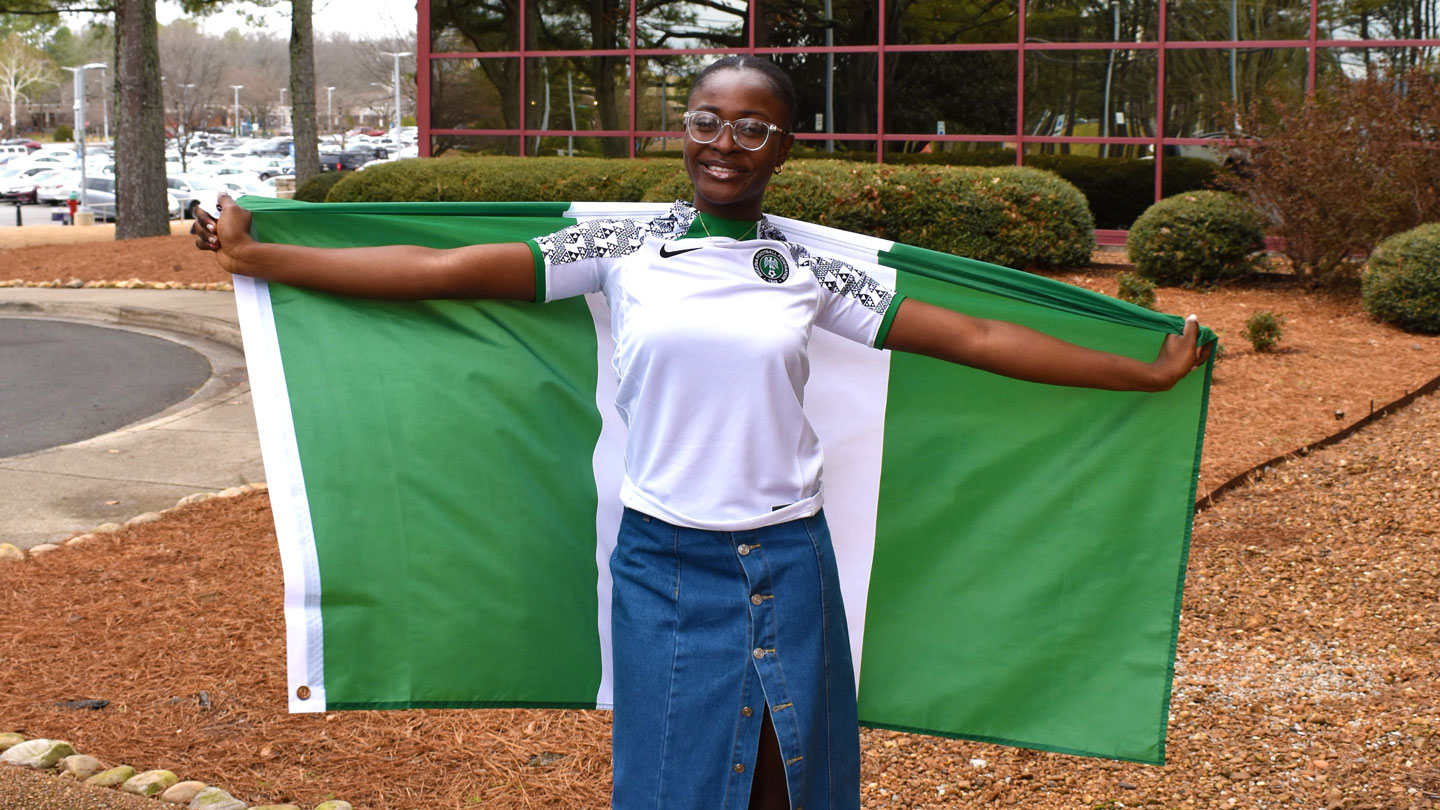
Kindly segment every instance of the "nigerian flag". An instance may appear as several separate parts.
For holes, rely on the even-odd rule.
[[[289,696],[291,711],[425,707],[607,707],[611,701],[608,561],[617,528],[624,428],[617,417],[607,309],[599,295],[551,303],[362,301],[237,277],[236,293],[285,577]],[[1174,652],[1206,407],[1209,367],[1162,394],[1104,392],[1024,383],[918,356],[868,349],[816,330],[806,408],[824,445],[826,508],[839,559],[857,674],[860,719],[867,725],[1144,762],[1162,762]],[[772,216],[791,240],[853,264],[910,296],[984,317],[1010,319],[1079,343],[1149,360],[1182,321],[1034,275]],[[414,244],[441,247],[529,238],[591,217],[655,216],[669,205],[515,203],[314,205],[247,197],[259,240],[323,246]]]

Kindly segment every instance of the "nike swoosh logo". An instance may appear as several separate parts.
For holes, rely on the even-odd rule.
[[[659,252],[662,258],[668,258],[701,249],[705,246],[700,246],[689,248],[671,250],[667,251],[667,245],[662,245]]]

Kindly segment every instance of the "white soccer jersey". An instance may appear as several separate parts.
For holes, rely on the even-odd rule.
[[[698,213],[689,203],[677,202],[667,214],[651,220],[612,219],[584,222],[532,240],[537,262],[537,300],[549,301],[601,291],[609,304],[616,350],[612,361],[619,380],[616,405],[628,428],[625,475],[620,496],[624,505],[677,525],[714,530],[743,530],[813,515],[822,504],[820,444],[803,411],[804,387],[809,375],[808,344],[814,326],[879,349],[902,297],[851,265],[810,254],[763,218],[757,225],[758,238],[743,240],[688,233]]]

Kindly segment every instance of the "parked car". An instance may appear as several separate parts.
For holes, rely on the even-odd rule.
[[[167,185],[171,192],[179,200],[182,211],[182,218],[193,218],[195,209],[204,204],[213,204],[219,186],[217,178],[187,173],[167,176]]]
[[[67,200],[71,192],[78,192],[81,178],[80,171],[57,171],[42,182],[37,184],[35,192],[35,202],[43,204],[57,204]]]
[[[88,207],[93,211],[97,220],[115,221],[116,213],[116,189],[114,177],[87,177],[85,182]],[[181,204],[174,194],[167,192],[167,208],[170,219],[177,219],[181,217]]]
[[[0,199],[29,203],[35,203],[37,186],[48,179],[61,170],[41,166],[39,167],[26,167],[25,170],[8,179],[0,179]]]
[[[254,176],[226,175],[217,177],[219,189],[236,199],[246,195],[276,197],[277,193],[275,186],[267,183]]]
[[[367,147],[349,149],[335,153],[323,155],[321,165],[322,171],[345,170],[357,170],[367,163],[388,158],[389,152],[385,148]]]

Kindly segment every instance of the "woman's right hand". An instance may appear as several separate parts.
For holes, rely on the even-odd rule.
[[[232,273],[239,273],[237,254],[250,240],[251,213],[237,205],[228,194],[222,193],[217,198],[218,217],[212,215],[199,206],[195,210],[195,221],[190,231],[197,236],[196,245],[198,249],[214,251],[221,268]]]

